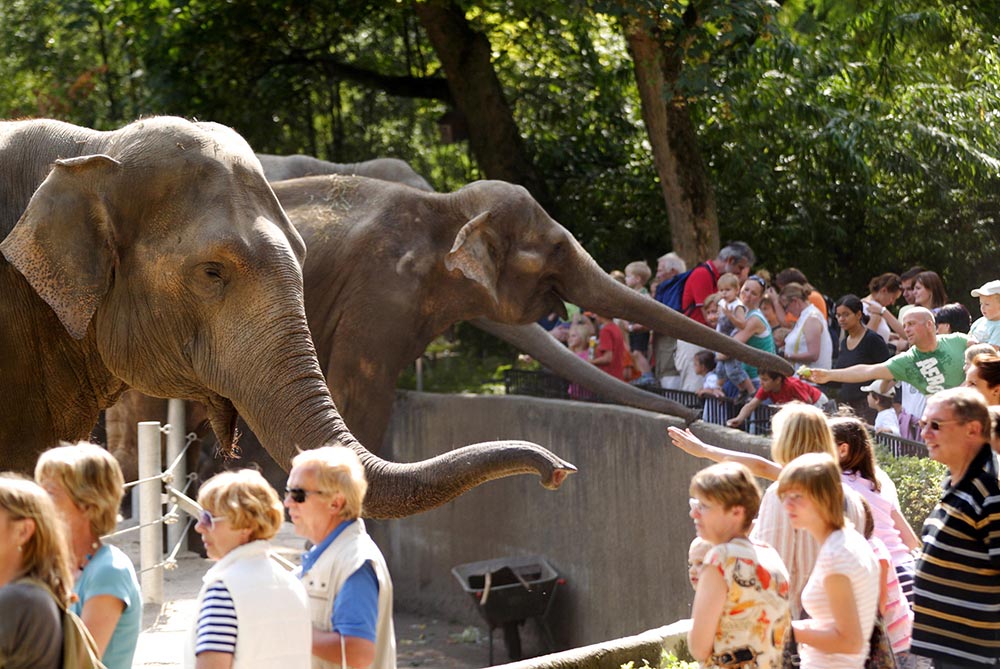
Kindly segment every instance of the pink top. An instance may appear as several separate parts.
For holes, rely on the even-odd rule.
[[[889,478],[883,474],[877,477],[882,485],[879,493],[871,489],[871,482],[855,473],[842,473],[842,482],[865,498],[872,510],[874,522],[874,529],[873,536],[881,540],[889,552],[894,567],[912,563],[912,557],[902,540],[899,530],[895,526],[892,516],[893,508],[898,510],[899,506],[895,486],[891,484],[887,485],[884,480]]]
[[[913,613],[904,594],[895,569],[892,564],[889,552],[882,541],[873,535],[868,541],[878,561],[888,563],[886,575],[887,600],[884,621],[893,652],[898,654],[909,650],[912,636]]]

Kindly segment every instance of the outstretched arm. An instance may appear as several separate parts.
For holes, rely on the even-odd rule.
[[[757,397],[754,397],[743,406],[735,417],[727,421],[727,426],[736,428],[743,424],[757,407],[760,406],[761,402]]]
[[[673,445],[690,454],[717,462],[727,461],[738,462],[748,467],[754,475],[771,480],[776,480],[780,472],[780,467],[772,461],[756,455],[709,445],[705,443],[688,430],[675,427],[668,427],[668,433]]]
[[[827,370],[815,368],[810,370],[811,376],[809,380],[819,384],[824,384],[831,381],[838,382],[858,383],[878,379],[888,380],[894,378],[885,363],[878,364],[862,364],[840,369]]]

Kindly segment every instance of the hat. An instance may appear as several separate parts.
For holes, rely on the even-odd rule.
[[[983,296],[996,295],[1000,294],[1000,280],[993,280],[986,283],[979,288],[971,291],[971,295],[974,297],[979,297]]]
[[[861,386],[860,390],[864,392],[872,392],[887,397],[895,398],[894,382],[887,380],[875,380],[870,384],[865,386]]]

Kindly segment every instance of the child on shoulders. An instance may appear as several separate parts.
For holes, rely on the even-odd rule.
[[[979,342],[991,344],[995,347],[1000,348],[1000,280],[992,280],[977,289],[971,291],[971,296],[979,298],[981,312],[983,315],[972,324],[969,334]]]
[[[717,285],[722,298],[719,302],[719,315],[716,329],[719,333],[732,337],[745,328],[748,310],[739,297],[740,283],[736,274],[726,273],[719,277]],[[725,356],[719,355],[715,369],[718,379],[717,386],[720,390],[727,380],[742,391],[738,401],[745,401],[752,397],[756,389],[741,361]]]

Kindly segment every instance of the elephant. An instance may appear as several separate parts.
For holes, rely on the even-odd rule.
[[[488,480],[519,473],[538,472],[545,487],[557,488],[574,467],[535,443],[507,441],[467,446],[419,463],[388,463],[366,450],[348,430],[327,389],[306,322],[301,268],[306,248],[265,179],[259,162],[243,138],[230,127],[155,116],[112,131],[96,131],[50,120],[0,122],[0,284],[0,390],[5,398],[0,413],[0,469],[30,471],[39,452],[61,441],[86,438],[100,415],[128,386],[154,396],[192,399],[202,403],[220,444],[231,446],[241,416],[275,460],[286,469],[297,450],[338,442],[359,452],[371,486],[364,508],[367,517],[396,518],[433,508]]]
[[[308,176],[335,174],[360,176],[404,184],[425,191],[433,192],[434,188],[405,161],[394,158],[378,158],[360,162],[343,164],[330,162],[301,154],[283,156],[257,153],[257,156],[261,163],[268,181],[273,182]]]

